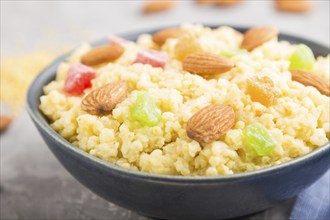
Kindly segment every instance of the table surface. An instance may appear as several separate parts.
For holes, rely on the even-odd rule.
[[[141,14],[142,1],[97,1],[93,2],[87,1],[33,1],[1,1],[1,56],[28,52],[49,44],[56,45],[76,46],[78,42],[94,40],[112,33],[118,33],[129,32],[133,30],[147,29],[163,25],[171,25],[185,22],[242,25],[254,26],[261,25],[273,25],[279,27],[281,31],[305,37],[329,45],[329,1],[313,1],[315,5],[314,10],[307,14],[299,14],[281,13],[275,10],[273,1],[248,1],[231,8],[220,8],[205,6],[199,6],[190,1],[178,1],[176,7],[168,12],[147,16]],[[65,170],[51,153],[33,125],[24,109],[20,115],[6,132],[1,135],[0,140],[1,145],[0,150],[0,219],[125,219],[144,220],[148,218],[108,202],[97,196],[78,182]],[[291,199],[263,212],[239,219],[287,219],[295,199]]]

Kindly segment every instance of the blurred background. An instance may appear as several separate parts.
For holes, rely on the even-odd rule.
[[[43,68],[56,57],[83,42],[96,40],[111,34],[127,33],[183,23],[193,23],[247,26],[275,25],[283,32],[307,38],[323,44],[329,47],[329,0],[290,0],[206,0],[158,1],[154,2],[125,0],[119,1],[9,1],[1,0],[1,88],[0,99],[1,103],[0,122],[1,137],[0,198],[0,219],[147,219],[147,218],[107,202],[95,195],[79,183],[65,171],[46,147],[37,132],[24,109],[25,93],[30,82],[38,73]],[[243,219],[284,219],[288,218],[294,198],[262,213],[242,218]]]

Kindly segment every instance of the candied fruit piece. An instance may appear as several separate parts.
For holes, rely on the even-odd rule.
[[[260,76],[256,75],[247,79],[247,94],[249,94],[253,102],[258,102],[266,106],[270,106],[274,104],[276,101],[277,95],[277,91],[271,78],[267,76],[264,75]]]
[[[264,126],[261,124],[255,123],[257,124],[252,124],[243,129],[243,141],[245,145],[255,150],[256,153],[260,156],[266,156],[270,154],[273,151],[277,144],[276,141]]]
[[[238,49],[240,50],[233,50],[223,51],[219,54],[228,58],[231,58],[235,56],[240,55],[246,54],[248,53],[247,51],[243,49]]]
[[[174,48],[175,58],[181,61],[184,60],[185,57],[193,53],[198,52],[202,52],[201,46],[195,37],[189,35],[185,35],[185,36],[180,38]]]
[[[162,51],[148,50],[144,50],[146,51],[142,51],[138,52],[137,56],[134,62],[132,63],[137,63],[148,64],[154,67],[158,67],[162,68],[166,65],[167,59],[167,53]]]
[[[315,58],[313,53],[311,49],[307,46],[303,44],[299,44],[293,53],[290,58],[290,69],[302,70],[311,71],[315,63]]]
[[[91,80],[95,78],[95,71],[91,68],[82,64],[78,63],[79,64],[75,64],[71,65],[68,71],[63,88],[62,89],[66,94],[78,96],[82,94],[83,93],[85,89],[92,87]]]
[[[146,92],[139,92],[137,96],[136,102],[133,105],[130,110],[130,115],[131,119],[138,121],[142,126],[147,126],[152,127],[158,125],[161,120],[160,110],[157,108],[156,104],[150,95]]]

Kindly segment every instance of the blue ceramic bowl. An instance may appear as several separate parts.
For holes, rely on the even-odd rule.
[[[64,55],[56,60],[39,74],[30,87],[27,97],[27,108],[31,118],[48,146],[65,168],[79,181],[95,193],[107,200],[146,216],[154,217],[162,219],[214,219],[231,218],[251,214],[268,208],[279,202],[293,197],[310,185],[325,173],[329,168],[330,144],[325,145],[306,155],[282,164],[265,169],[232,175],[212,177],[192,177],[157,175],[125,169],[104,161],[89,154],[71,144],[54,131],[38,108],[40,101],[40,97],[43,93],[42,87],[54,79],[57,67],[68,55]],[[279,38],[294,43],[303,43],[309,46],[316,55],[328,55],[329,48],[308,40],[284,34],[280,34]],[[140,33],[152,33],[158,30],[150,30],[122,36],[134,41]],[[93,44],[94,46],[106,44],[108,40],[104,39]],[[233,27],[243,33],[247,28]],[[218,27],[213,24],[209,27]]]

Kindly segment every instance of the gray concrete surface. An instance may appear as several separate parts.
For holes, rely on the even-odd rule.
[[[125,220],[145,220],[149,219],[131,211],[120,207],[106,201],[96,195],[82,185],[77,181],[63,168],[52,154],[43,141],[34,127],[25,110],[21,115],[1,137],[1,162],[0,201],[0,219],[102,219]],[[287,218],[294,200],[290,200],[264,212],[241,219],[250,220],[271,219],[275,220]]]
[[[93,40],[105,36],[110,33],[117,33],[128,32],[141,29],[147,29],[161,25],[170,25],[185,22],[194,22],[245,25],[255,26],[269,24],[277,26],[283,31],[312,39],[329,46],[329,1],[314,1],[315,7],[313,11],[307,14],[296,14],[280,13],[275,10],[273,1],[260,0],[256,1],[247,1],[233,8],[217,8],[198,6],[191,1],[179,1],[176,8],[166,13],[145,16],[140,13],[141,1],[5,1],[1,0],[1,57],[14,54],[32,51],[38,48],[60,46],[75,47],[79,42]],[[97,219],[142,220],[149,219],[138,214],[117,206],[102,199],[91,192],[74,179],[59,163],[47,148],[24,110],[12,125],[0,138],[0,219]],[[242,218],[248,220],[266,219],[287,219],[295,199],[292,199],[264,212]]]

